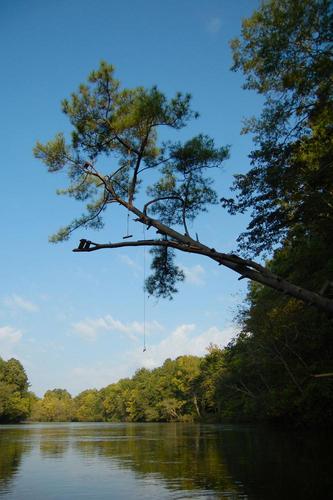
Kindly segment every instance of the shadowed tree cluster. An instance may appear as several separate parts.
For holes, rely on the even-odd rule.
[[[259,92],[265,99],[263,110],[259,117],[247,120],[244,131],[253,133],[255,147],[251,153],[251,168],[246,174],[235,176],[233,188],[236,197],[222,200],[222,204],[233,214],[251,210],[252,218],[247,230],[239,238],[239,249],[249,255],[270,252],[271,258],[267,265],[274,273],[307,289],[316,290],[329,300],[333,300],[333,127],[333,4],[327,0],[271,0],[264,3],[251,17],[243,22],[241,37],[232,41],[235,70],[242,71],[245,77],[245,88]],[[252,392],[252,406],[259,410],[261,394],[271,393],[271,398],[264,398],[268,413],[273,416],[284,414],[294,420],[303,419],[301,413],[318,422],[331,417],[333,389],[333,326],[328,317],[302,303],[256,284],[250,287],[248,300],[240,316],[242,333],[234,344],[232,358],[244,368],[239,373],[239,381],[248,381],[248,400]]]

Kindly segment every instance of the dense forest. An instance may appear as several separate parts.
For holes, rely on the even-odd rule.
[[[73,398],[66,389],[48,390],[41,399],[28,392],[28,380],[22,365],[15,359],[0,363],[0,423],[9,423],[27,420],[50,422],[58,421],[127,422],[217,422],[240,421],[275,422],[289,425],[316,426],[330,425],[332,418],[332,383],[330,378],[317,378],[312,376],[322,369],[329,357],[328,349],[323,350],[325,332],[314,339],[310,318],[303,314],[302,320],[306,328],[301,336],[306,342],[300,342],[297,327],[297,317],[303,312],[294,304],[280,304],[280,311],[283,318],[279,324],[281,329],[274,331],[268,329],[269,324],[262,323],[254,335],[249,335],[245,329],[224,350],[211,344],[205,357],[181,356],[174,360],[167,359],[162,366],[152,370],[141,368],[130,378],[122,379],[101,389],[87,389]],[[255,324],[256,307],[264,307],[256,303],[250,310],[253,315],[251,320],[248,309],[245,324]],[[293,329],[287,330],[284,323],[289,321]],[[262,301],[268,301],[272,306],[272,298],[265,297]],[[260,296],[257,290],[252,295]]]

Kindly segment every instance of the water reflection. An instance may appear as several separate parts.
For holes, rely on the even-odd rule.
[[[91,498],[149,498],[199,498],[294,499],[327,498],[332,487],[331,470],[331,457],[332,443],[331,436],[311,433],[301,434],[239,426],[227,426],[183,424],[36,424],[25,426],[0,427],[0,496],[11,498]]]
[[[332,434],[325,432],[299,432],[274,431],[270,429],[248,429],[242,428],[240,432],[237,428],[228,433],[219,433],[219,441],[233,477],[239,477],[246,486],[246,491],[250,498],[263,499],[315,499],[328,498],[331,494],[333,484],[332,469]]]
[[[54,440],[50,440],[47,436],[47,438],[43,437],[45,438],[41,439],[40,446],[40,451],[41,457],[46,458],[56,458],[60,459],[63,457],[69,446],[69,442],[57,442]]]
[[[27,432],[20,433],[19,439],[16,430],[8,428],[5,433],[0,431],[0,492],[10,490],[11,483],[14,479],[20,467],[22,455],[31,448],[25,439]]]
[[[141,425],[130,424],[112,429],[112,436],[110,440],[110,434],[101,432],[94,440],[79,440],[74,444],[77,450],[83,457],[93,456],[116,459],[121,462],[121,466],[133,470],[142,477],[151,474],[164,480],[167,487],[171,489],[191,490],[195,489],[234,492],[240,492],[240,485],[236,485],[232,480],[223,456],[221,448],[217,446],[215,433],[210,433],[202,426],[186,424],[147,424]]]

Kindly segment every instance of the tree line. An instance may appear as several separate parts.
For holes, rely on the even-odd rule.
[[[242,330],[225,348],[210,344],[204,357],[181,356],[173,360],[167,358],[161,367],[153,369],[140,368],[131,378],[124,378],[101,389],[87,389],[74,397],[65,389],[48,390],[41,399],[28,390],[29,384],[25,371],[20,362],[14,359],[0,362],[0,423],[11,423],[27,420],[46,422],[157,422],[270,422],[294,426],[326,426],[332,423],[333,385],[330,378],[314,376],[324,371],[330,362],[332,351],[332,341],[328,342],[330,324],[323,322],[317,336],[312,335],[317,326],[313,317],[300,308],[299,303],[291,301],[279,302],[279,297],[268,297],[262,290],[252,289],[249,297],[250,307],[241,312]],[[261,321],[261,314],[264,307],[269,311],[268,318],[273,314],[278,318],[278,324],[273,327],[269,320]],[[302,334],[298,329],[302,321],[303,327]]]

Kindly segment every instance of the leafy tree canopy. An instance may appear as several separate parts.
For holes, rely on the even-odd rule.
[[[309,231],[317,236],[325,236],[327,243],[331,241],[333,230],[333,175],[332,162],[333,146],[332,133],[333,111],[333,9],[331,0],[268,0],[249,18],[243,21],[241,37],[231,42],[234,59],[233,70],[241,70],[246,77],[245,88],[255,90],[266,98],[260,117],[246,120],[244,131],[253,133],[256,147],[250,155],[252,167],[247,174],[235,176],[234,189],[237,193],[235,199],[223,199],[221,203],[233,213],[252,209],[252,218],[247,231],[239,237],[240,248],[247,253],[258,253],[271,250],[274,246],[287,238],[295,238]]]
[[[7,361],[2,360],[0,356],[0,423],[17,422],[27,417],[30,411],[31,396],[28,392],[29,385],[27,376],[21,363],[17,359],[12,358]]]

